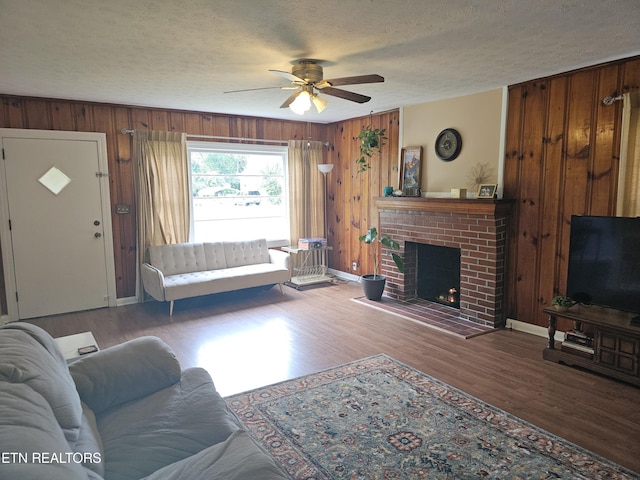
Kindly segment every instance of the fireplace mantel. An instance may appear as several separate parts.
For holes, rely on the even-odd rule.
[[[488,215],[494,217],[508,215],[515,200],[507,199],[466,199],[444,198],[404,197],[375,197],[374,199],[377,210],[391,210],[425,212],[447,212],[471,215]]]

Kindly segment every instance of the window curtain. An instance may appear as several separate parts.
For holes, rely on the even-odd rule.
[[[189,242],[190,224],[189,168],[186,145],[186,134],[173,132],[141,131],[135,130],[133,139],[134,151],[137,215],[137,238],[138,268],[145,260],[147,246],[180,243]],[[143,300],[144,295],[139,272],[138,273],[138,299]]]
[[[623,100],[624,104],[623,115],[620,173],[618,187],[617,212],[618,216],[635,217],[640,216],[640,112],[639,108],[640,102],[640,92],[624,93]]]
[[[296,246],[299,238],[324,237],[324,198],[323,175],[318,169],[317,165],[323,163],[323,143],[315,141],[290,140],[288,148],[288,161],[290,216],[290,244]]]

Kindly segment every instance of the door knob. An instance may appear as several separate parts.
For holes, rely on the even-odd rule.
[[[95,238],[101,238],[102,234],[100,232],[96,232],[94,235]]]
[[[96,220],[92,223],[96,226],[99,226],[100,225],[100,221],[98,220]]]

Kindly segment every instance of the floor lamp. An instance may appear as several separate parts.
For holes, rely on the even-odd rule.
[[[323,212],[324,218],[324,238],[327,239],[328,230],[327,213],[327,174],[333,169],[334,165],[332,164],[318,164],[317,166],[320,171],[324,177],[324,189],[323,202],[324,208]]]

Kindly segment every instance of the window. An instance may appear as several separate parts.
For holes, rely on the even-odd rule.
[[[212,143],[206,142],[188,142],[188,149],[191,175],[192,221],[191,237],[195,242],[215,241],[227,239],[265,237],[270,246],[289,245],[289,219],[286,175],[287,147]]]

